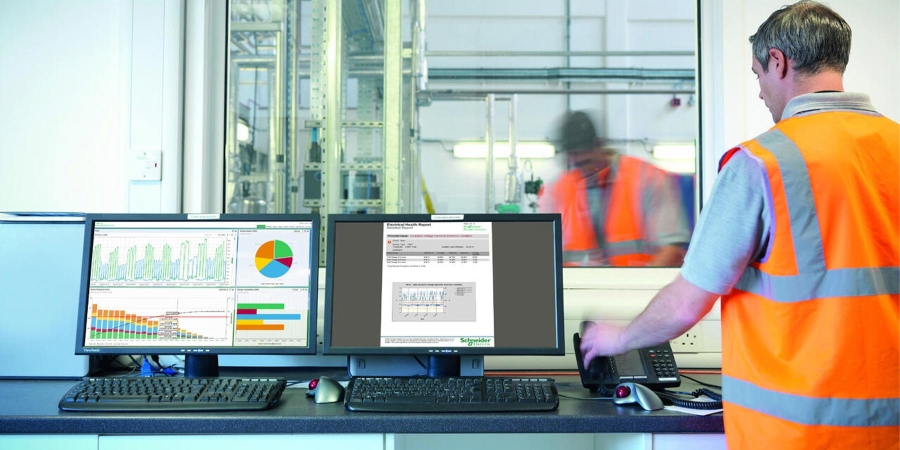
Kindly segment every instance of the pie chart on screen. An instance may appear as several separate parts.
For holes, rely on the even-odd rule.
[[[256,252],[255,259],[255,265],[260,274],[268,278],[278,278],[286,274],[292,266],[293,254],[289,245],[280,240],[272,240],[266,242],[261,245]]]

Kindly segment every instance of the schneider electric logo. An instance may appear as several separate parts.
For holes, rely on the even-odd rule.
[[[485,227],[483,225],[479,224],[471,224],[465,223],[467,224],[463,224],[463,230],[466,231],[487,231]]]
[[[490,346],[491,338],[460,338],[460,342],[465,345],[470,347],[473,346]]]

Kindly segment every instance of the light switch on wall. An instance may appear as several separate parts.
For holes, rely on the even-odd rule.
[[[151,151],[136,151],[132,152],[130,179],[133,181],[161,181],[161,151],[149,150]]]

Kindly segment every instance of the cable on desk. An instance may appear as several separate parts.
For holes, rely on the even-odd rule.
[[[684,373],[680,373],[681,376],[701,385],[704,386],[720,389],[722,388],[721,386],[709,383],[704,382],[689,376],[685,375]]]
[[[585,400],[589,401],[600,400],[604,400],[609,401],[613,400],[613,397],[577,397],[560,393],[559,392],[558,396],[561,397],[578,400]]]
[[[680,397],[679,394],[684,394],[663,390],[654,392],[665,402],[669,402],[675,406],[692,409],[707,410],[722,409],[723,405],[721,400],[722,398],[721,394],[717,393],[705,388],[702,388],[687,394],[695,398],[705,395],[714,401],[695,401]]]

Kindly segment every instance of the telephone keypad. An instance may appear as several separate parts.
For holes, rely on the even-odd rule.
[[[657,378],[666,378],[675,377],[677,373],[677,368],[674,362],[673,354],[668,349],[649,349],[649,355],[651,359],[654,370],[656,373]]]

